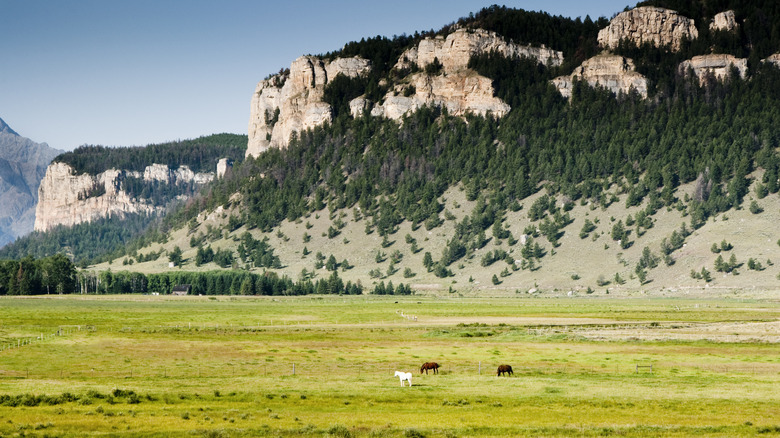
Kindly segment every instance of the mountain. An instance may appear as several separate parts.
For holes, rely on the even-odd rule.
[[[169,262],[200,291],[238,293],[261,289],[234,279],[230,286],[208,286],[209,278],[193,278],[206,269],[225,269],[286,277],[306,284],[314,279],[343,280],[386,294],[390,284],[407,283],[416,291],[527,293],[612,293],[625,289],[672,294],[739,289],[771,290],[776,282],[780,243],[771,231],[780,215],[780,132],[780,53],[780,12],[774,2],[755,0],[744,2],[696,2],[694,7],[672,9],[667,1],[645,2],[610,19],[572,19],[496,6],[482,10],[439,30],[391,38],[367,38],[326,54],[305,56],[259,82],[251,98],[250,121],[244,159],[222,178],[215,179],[148,229],[143,238],[102,257],[109,261],[95,268],[106,271],[121,259],[123,268],[142,274],[169,272]]]
[[[0,118],[0,203],[3,207],[0,213],[0,246],[5,245],[19,237],[32,231],[35,218],[35,208],[38,198],[37,188],[44,175],[47,166],[55,156],[62,152],[52,148],[44,143],[37,143],[27,138],[21,137]]]

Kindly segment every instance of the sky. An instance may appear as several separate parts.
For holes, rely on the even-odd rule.
[[[67,0],[0,0],[0,117],[20,135],[66,151],[85,144],[112,146],[139,146],[224,132],[246,134],[250,101],[257,82],[287,66],[299,56],[339,50],[345,43],[367,37],[412,34],[416,31],[436,30],[493,4],[572,17],[610,18],[630,4],[625,0],[518,0],[509,2],[470,0],[316,0],[251,1],[247,0]]]

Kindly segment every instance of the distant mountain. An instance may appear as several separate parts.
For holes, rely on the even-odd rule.
[[[49,147],[46,143],[37,143],[27,138],[21,136],[0,118],[0,207],[0,247],[32,231],[35,218],[35,209],[38,197],[38,186],[45,173],[47,166],[55,156],[59,155],[62,151]]]

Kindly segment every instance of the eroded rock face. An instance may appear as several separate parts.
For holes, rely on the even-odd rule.
[[[507,42],[492,31],[460,29],[445,37],[425,39],[402,55],[395,67],[402,70],[415,65],[423,69],[437,58],[442,65],[442,71],[432,76],[422,72],[412,74],[391,89],[380,104],[368,101],[364,96],[353,99],[349,104],[352,117],[360,117],[366,110],[375,115],[396,119],[425,105],[433,105],[447,108],[451,114],[462,115],[466,113],[503,115],[510,110],[509,105],[494,97],[493,82],[466,68],[472,55],[496,51],[506,56],[524,56],[533,58],[546,65],[560,65],[563,60],[562,52],[540,47],[523,46]],[[331,107],[322,100],[326,84],[339,73],[353,78],[370,70],[369,62],[360,58],[340,58],[328,62],[306,55],[293,62],[288,73],[274,76],[259,83],[252,98],[247,156],[255,156],[272,147],[286,147],[292,134],[332,121]]]
[[[658,47],[668,46],[675,51],[679,50],[683,39],[693,40],[699,36],[693,20],[683,16],[672,10],[648,6],[643,6],[621,13],[611,20],[609,26],[599,31],[598,36],[598,42],[602,47],[613,49],[617,47],[622,39],[626,39],[639,46],[645,43],[650,43]]]
[[[257,86],[251,102],[247,156],[256,156],[271,147],[286,147],[292,133],[315,127],[331,120],[332,115],[330,105],[322,101],[325,85],[339,73],[353,78],[370,70],[370,61],[358,57],[334,59],[331,63],[311,56],[304,56],[297,59],[292,63],[288,74],[275,76],[260,82]]]
[[[535,47],[510,43],[494,32],[478,29],[458,29],[445,38],[441,36],[423,39],[417,46],[407,50],[399,59],[395,67],[399,69],[410,68],[414,64],[423,69],[437,58],[446,73],[454,72],[466,68],[471,57],[493,51],[497,52],[506,57],[517,57],[522,56],[536,59],[541,64],[557,66],[563,62],[563,53],[543,47]]]
[[[561,76],[553,79],[553,83],[564,97],[570,98],[572,94],[572,88],[574,80],[586,81],[591,86],[600,86],[606,88],[615,93],[628,93],[633,89],[643,97],[647,98],[647,79],[635,70],[635,65],[631,59],[616,55],[603,54],[586,60],[568,76]]]
[[[713,77],[717,80],[721,80],[728,75],[733,68],[737,69],[740,78],[745,78],[747,71],[747,59],[743,58],[737,58],[732,55],[724,54],[712,54],[706,55],[696,56],[689,60],[683,61],[678,67],[680,72],[684,74],[692,70],[697,77],[700,83],[704,83]]]
[[[122,189],[122,180],[126,177],[143,178],[146,182],[156,181],[171,184],[187,183],[204,184],[214,178],[212,173],[195,173],[186,166],[173,170],[162,164],[147,166],[143,173],[111,169],[96,175],[85,174],[75,175],[74,170],[69,164],[54,162],[48,167],[39,187],[34,228],[37,231],[45,231],[60,225],[70,226],[106,217],[123,217],[128,214],[141,213],[150,214],[164,211],[165,206],[156,206],[145,200],[132,198]]]
[[[233,166],[233,161],[228,158],[223,158],[218,161],[216,169],[216,178],[220,179],[224,177],[227,173]]]
[[[711,31],[727,31],[731,32],[735,31],[738,27],[738,23],[736,21],[735,12],[731,10],[716,14],[713,19],[710,23],[709,27]]]
[[[780,68],[780,53],[776,53],[772,55],[771,55],[763,60],[762,61],[766,63],[770,63],[774,65],[776,67]]]
[[[497,117],[503,116],[510,110],[510,106],[495,96],[491,80],[467,69],[447,74],[430,76],[424,73],[417,73],[409,77],[409,84],[398,84],[393,91],[389,92],[381,105],[376,105],[371,111],[372,116],[382,116],[392,119],[399,119],[409,112],[412,112],[424,106],[434,106],[446,108],[451,115],[461,116],[470,113],[484,115],[490,114]],[[415,93],[405,97],[404,92],[410,85],[414,87]]]

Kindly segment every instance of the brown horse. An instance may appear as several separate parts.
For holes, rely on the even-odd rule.
[[[434,374],[437,374],[439,366],[439,364],[435,362],[426,362],[421,366],[420,373],[421,373],[421,375],[424,370],[426,374],[428,374],[428,370],[433,370]]]
[[[497,376],[500,376],[506,373],[508,375],[512,375],[513,373],[512,367],[509,365],[500,365],[498,368],[497,372]]]

